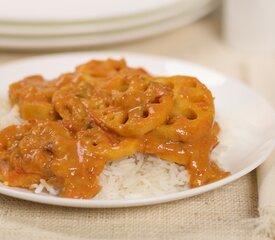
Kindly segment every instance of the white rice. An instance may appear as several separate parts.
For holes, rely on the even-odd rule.
[[[189,178],[188,173],[183,166],[156,158],[148,155],[137,154],[121,160],[107,163],[104,170],[99,176],[99,180],[102,190],[93,199],[130,199],[147,197],[161,195],[168,193],[181,191],[189,188],[188,185]],[[34,193],[48,193],[52,195],[56,195],[60,192],[43,179],[41,179],[39,184],[33,184],[30,189],[34,190]]]
[[[23,123],[23,121],[20,117],[18,109],[18,106],[11,107],[7,98],[0,98],[0,129],[2,129],[10,125]]]
[[[162,160],[156,157],[139,153],[127,158],[117,161],[107,163],[103,171],[99,176],[99,180],[102,190],[96,195],[95,199],[130,199],[147,197],[161,195],[169,193],[181,191],[189,188],[188,184],[189,180],[189,176],[188,173],[184,167],[177,164]],[[1,129],[12,124],[19,124],[24,121],[19,117],[18,107],[11,108],[7,99],[0,99],[0,129]],[[39,184],[34,184],[29,188],[34,191],[34,193],[41,194],[48,193],[46,194],[57,195],[59,190],[50,185],[43,179],[41,179]],[[217,156],[219,151],[215,151],[215,159]]]
[[[109,162],[105,167],[100,176],[100,183],[102,186],[102,190],[94,199],[126,199],[147,197],[160,195],[168,193],[181,191],[188,188],[188,183],[189,177],[187,172],[184,167],[177,164],[162,160],[152,156],[141,154],[135,154],[135,155],[119,161]]]

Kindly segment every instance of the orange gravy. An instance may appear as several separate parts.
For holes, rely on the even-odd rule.
[[[229,175],[218,167],[209,157],[212,150],[218,143],[217,135],[219,131],[218,125],[214,120],[214,107],[213,98],[209,90],[195,78],[185,76],[163,77],[153,77],[142,69],[131,68],[127,66],[124,60],[117,61],[109,59],[105,61],[91,61],[76,68],[75,72],[64,74],[51,81],[46,81],[40,76],[32,76],[10,85],[9,95],[11,103],[18,105],[21,117],[27,121],[21,125],[12,125],[0,131],[0,180],[8,185],[27,188],[43,179],[59,190],[59,196],[73,198],[90,198],[96,195],[100,190],[98,178],[107,161],[115,161],[139,152],[156,156],[168,161],[174,162],[185,166],[190,175],[190,187],[197,187],[216,181]]]

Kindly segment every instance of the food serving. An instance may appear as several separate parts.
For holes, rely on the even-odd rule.
[[[31,76],[11,85],[9,91],[9,100],[14,107],[13,112],[19,111],[20,119],[0,131],[0,181],[10,186],[28,188],[38,192],[44,187],[48,192],[62,197],[75,198],[87,198],[98,197],[105,192],[119,192],[125,185],[119,187],[119,181],[113,179],[126,172],[127,178],[123,178],[123,182],[131,188],[132,176],[141,179],[142,184],[136,184],[136,190],[153,183],[147,180],[155,176],[154,180],[165,184],[164,191],[177,191],[189,187],[198,187],[226,177],[230,173],[222,171],[210,158],[210,153],[218,143],[219,126],[214,119],[214,104],[211,92],[195,78],[184,76],[163,77],[152,76],[142,68],[130,68],[124,60],[109,60],[103,61],[93,60],[76,68],[74,72],[64,74],[48,82],[41,76]],[[133,197],[139,196],[139,192],[131,191]],[[168,176],[167,185],[161,176]],[[118,182],[115,186],[114,181]]]

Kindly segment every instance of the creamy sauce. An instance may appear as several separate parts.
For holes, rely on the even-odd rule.
[[[78,67],[75,72],[65,74],[51,81],[46,81],[40,76],[31,76],[11,85],[9,93],[11,104],[18,104],[21,117],[28,121],[24,124],[8,127],[0,131],[0,180],[11,186],[28,187],[44,179],[60,190],[59,196],[74,198],[90,198],[94,196],[101,190],[97,179],[107,161],[115,161],[138,152],[155,155],[163,159],[183,165],[190,171],[190,187],[201,186],[225,177],[229,174],[223,171],[209,159],[212,149],[218,144],[217,135],[219,131],[218,124],[214,122],[214,109],[213,98],[209,90],[195,78],[182,76],[168,77],[152,77],[142,69],[134,69],[127,66],[124,60],[116,61],[110,59],[105,61],[91,61]]]

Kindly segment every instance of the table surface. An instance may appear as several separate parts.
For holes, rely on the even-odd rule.
[[[257,184],[255,170],[234,182],[211,192],[183,200],[146,207],[119,209],[78,209],[50,206],[23,201],[0,195],[0,240],[10,239],[34,239],[43,239],[148,239],[210,239],[252,239],[252,226],[249,221],[257,215]],[[158,36],[148,39],[130,43],[97,49],[85,49],[85,51],[92,50],[120,50],[154,54],[175,57],[204,65],[217,70],[249,84],[266,97],[273,106],[275,106],[274,90],[275,86],[273,79],[275,75],[275,53],[262,55],[258,53],[246,53],[238,51],[226,45],[222,38],[219,13],[214,13],[192,25]],[[0,53],[0,64],[17,59],[36,55],[39,53],[29,53],[1,52]],[[257,236],[253,239],[262,239]]]

